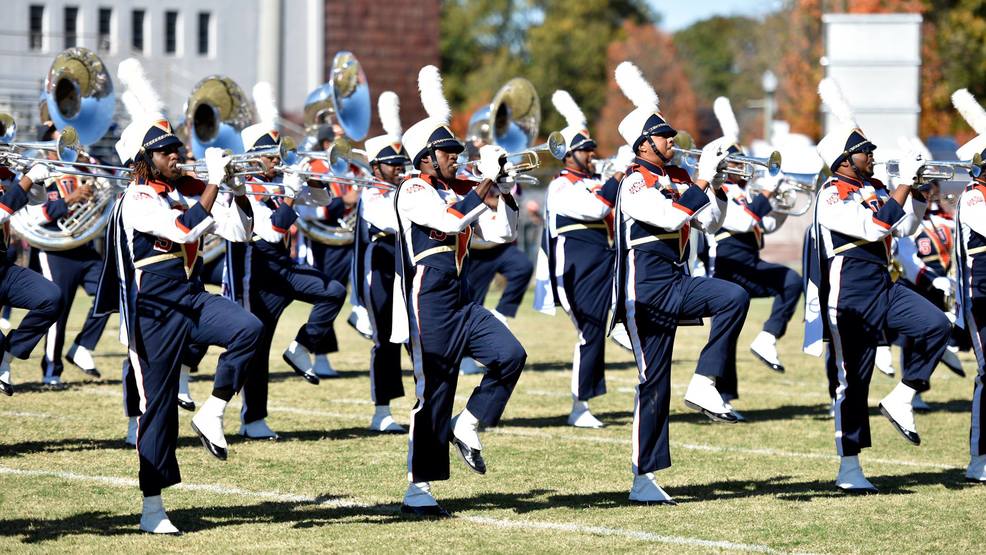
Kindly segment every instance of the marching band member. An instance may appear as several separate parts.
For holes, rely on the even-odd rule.
[[[29,310],[15,330],[0,335],[0,347],[2,354],[0,361],[0,392],[11,397],[14,392],[10,363],[12,358],[27,359],[37,344],[59,317],[63,309],[63,299],[58,286],[30,269],[17,266],[5,256],[0,258],[0,304]],[[6,251],[10,238],[8,219],[17,211],[28,205],[28,193],[36,186],[41,186],[49,178],[49,169],[42,164],[35,164],[20,179],[8,168],[0,165],[0,185],[2,189],[0,201],[0,248]]]
[[[355,238],[343,244],[327,245],[298,232],[310,255],[309,264],[333,281],[348,288],[354,254]],[[352,218],[357,214],[360,191],[351,185],[330,181],[327,186],[331,192],[331,199],[326,206],[307,207],[300,213],[307,218],[310,211],[314,217],[329,226],[342,227],[350,226]],[[327,337],[317,351],[312,352],[314,356],[313,373],[320,378],[334,378],[340,375],[332,366],[328,356],[339,350],[334,325],[330,324]],[[322,126],[319,132],[319,147],[327,153],[332,147],[335,133],[344,134],[340,125]],[[309,164],[309,171],[329,175],[332,171],[327,160],[312,159]],[[357,324],[359,316],[354,305],[354,311],[348,322],[359,332],[364,333]],[[349,176],[357,176],[362,172],[356,165],[350,165]],[[309,182],[318,187],[325,186],[320,182],[313,180]],[[301,339],[300,331],[296,341]]]
[[[956,206],[956,267],[958,272],[957,299],[977,360],[977,368],[971,410],[970,443],[970,460],[965,475],[967,481],[986,484],[986,435],[983,428],[986,417],[986,405],[983,401],[984,385],[986,381],[986,288],[986,172],[986,162],[979,166],[979,174],[967,185]],[[953,104],[978,135],[957,150],[957,158],[962,161],[972,161],[975,155],[986,156],[986,112],[966,89],[962,89],[952,94]]]
[[[902,381],[880,403],[881,411],[908,441],[919,445],[912,404],[915,394],[927,390],[930,377],[946,346],[951,324],[940,310],[902,283],[893,282],[887,269],[891,259],[891,238],[913,234],[927,207],[923,196],[917,190],[922,157],[911,152],[900,161],[900,182],[891,194],[881,182],[873,180],[873,144],[865,137],[836,83],[825,78],[818,87],[823,102],[840,123],[818,143],[817,151],[833,174],[819,193],[816,204],[816,235],[824,245],[827,269],[822,272],[822,301],[833,346],[838,382],[835,404],[836,446],[841,462],[835,485],[846,493],[870,493],[878,491],[865,477],[857,455],[870,444],[867,398],[877,345],[891,332],[914,343],[914,363],[903,369]]]
[[[619,133],[637,155],[620,184],[616,207],[617,256],[613,314],[613,323],[625,322],[630,335],[640,379],[636,392],[632,442],[632,466],[634,478],[629,500],[642,504],[675,504],[672,498],[658,485],[654,472],[671,466],[668,439],[671,363],[674,338],[679,322],[712,316],[711,334],[685,395],[685,404],[716,421],[737,422],[715,387],[713,379],[723,374],[729,348],[736,340],[748,310],[749,296],[740,286],[714,278],[691,278],[687,272],[689,229],[694,226],[714,234],[721,224],[727,198],[712,185],[735,137],[726,137],[712,142],[703,149],[694,183],[686,171],[669,163],[673,155],[673,137],[678,133],[658,110],[658,97],[635,65],[625,61],[616,68],[617,83],[636,108],[619,123]]]
[[[496,426],[525,364],[526,352],[507,327],[483,307],[469,300],[464,274],[467,270],[469,238],[474,230],[486,239],[511,238],[517,217],[516,205],[508,193],[513,183],[494,184],[502,175],[505,151],[494,145],[483,146],[479,166],[482,183],[456,181],[456,155],[465,149],[448,128],[451,112],[443,93],[440,74],[434,66],[423,67],[418,80],[422,102],[429,117],[411,126],[401,138],[414,167],[422,173],[403,182],[397,193],[399,271],[401,290],[395,300],[393,340],[401,341],[410,336],[417,400],[411,415],[408,461],[408,488],[402,504],[402,513],[423,516],[449,517],[431,494],[431,482],[449,479],[448,443],[452,443],[467,466],[480,474],[487,472],[478,431],[479,426]],[[462,356],[471,356],[488,368],[463,409],[454,419],[451,415],[458,375],[457,369]]]
[[[759,255],[764,243],[764,235],[775,231],[785,222],[786,214],[773,211],[771,200],[773,190],[751,191],[746,180],[727,172],[721,189],[728,199],[731,209],[727,210],[721,229],[715,234],[709,234],[710,262],[713,277],[734,283],[744,288],[752,298],[774,297],[771,313],[750,348],[756,358],[777,372],[783,372],[784,368],[779,359],[775,342],[785,334],[788,323],[796,310],[802,287],[800,274],[786,266],[763,261]],[[738,397],[738,384],[736,362],[736,347],[734,343],[729,350],[725,374],[716,380],[716,386],[728,405]],[[728,99],[721,96],[714,101],[714,112],[725,136],[739,137],[739,127]],[[729,153],[743,154],[742,148],[738,143],[728,146]],[[734,414],[742,421],[742,415],[734,410]]]
[[[302,184],[300,175],[288,172],[280,184],[285,195],[281,198],[263,195],[264,187],[248,181],[254,216],[254,240],[243,249],[236,249],[237,255],[227,257],[228,295],[237,300],[263,323],[264,330],[243,393],[240,435],[250,439],[276,440],[279,436],[266,424],[269,368],[269,354],[276,327],[281,315],[291,302],[298,300],[314,305],[307,322],[300,327],[295,339],[283,355],[284,361],[298,374],[314,385],[320,382],[313,370],[312,353],[329,351],[336,345],[332,325],[344,302],[346,288],[311,266],[297,263],[292,256],[290,229],[297,217],[295,207]],[[276,116],[269,116],[240,132],[247,153],[279,146],[282,141],[276,127]],[[262,176],[268,183],[277,179],[279,159],[276,155],[259,155],[266,173]],[[272,106],[266,112],[276,114],[276,106]],[[325,192],[310,185],[310,191]]]
[[[612,289],[614,253],[612,246],[612,211],[618,187],[617,180],[610,180],[605,187],[592,168],[596,153],[596,144],[589,134],[585,116],[568,92],[559,89],[552,96],[552,103],[568,124],[561,132],[567,147],[563,171],[549,184],[545,202],[550,245],[549,264],[554,267],[554,289],[558,301],[571,319],[578,335],[574,351],[571,386],[573,406],[567,421],[569,425],[585,428],[599,428],[604,425],[590,412],[588,402],[606,392],[604,351],[609,298],[601,293]]]
[[[373,179],[392,184],[394,188],[368,186],[361,194],[361,216],[368,226],[369,242],[364,253],[364,276],[359,280],[363,289],[362,298],[368,310],[373,332],[373,346],[371,350],[370,370],[371,397],[376,409],[369,429],[380,432],[401,433],[407,431],[395,422],[391,414],[390,401],[404,396],[401,374],[401,345],[391,342],[396,251],[397,219],[394,202],[396,187],[400,185],[405,167],[410,161],[400,141],[402,131],[399,116],[399,99],[395,93],[386,90],[378,98],[378,112],[386,134],[365,140],[365,148]]]
[[[133,181],[121,200],[115,229],[117,266],[129,343],[129,361],[135,375],[141,410],[136,445],[140,458],[140,487],[145,497],[140,528],[148,533],[179,534],[168,518],[161,499],[161,490],[181,481],[175,453],[177,442],[177,396],[180,355],[190,342],[209,342],[230,330],[236,330],[218,364],[213,392],[192,420],[192,427],[209,453],[224,461],[227,456],[227,444],[221,426],[226,405],[242,385],[262,332],[260,323],[244,312],[229,311],[230,301],[202,290],[201,283],[190,279],[197,260],[201,236],[213,229],[227,238],[245,241],[252,225],[250,207],[242,196],[229,208],[216,201],[219,185],[225,178],[229,160],[218,148],[206,151],[209,184],[181,175],[177,167],[179,142],[167,120],[162,117],[137,124],[142,132],[132,171]]]
[[[66,250],[46,250],[38,248],[31,248],[31,266],[39,269],[43,276],[57,285],[61,290],[65,309],[46,335],[45,352],[41,360],[44,385],[60,386],[63,366],[61,357],[69,315],[78,287],[82,286],[88,295],[94,296],[103,261],[92,242]],[[46,180],[47,201],[41,205],[28,207],[28,212],[36,222],[46,229],[58,231],[58,220],[67,215],[72,205],[87,201],[93,194],[92,186],[84,183],[82,177],[60,173],[54,169]],[[96,346],[108,320],[108,315],[95,316],[91,307],[82,328],[66,354],[66,358],[91,377],[100,378],[100,373],[94,363],[91,352]],[[59,133],[52,123],[47,122],[39,141],[57,140]],[[56,152],[48,151],[47,155],[50,160],[58,160]]]

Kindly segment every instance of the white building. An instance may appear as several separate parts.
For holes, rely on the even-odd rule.
[[[323,82],[324,46],[324,0],[3,0],[2,12],[5,25],[0,33],[0,111],[14,112],[23,129],[38,122],[37,101],[45,75],[55,55],[69,46],[85,46],[98,54],[114,74],[120,61],[130,56],[138,57],[166,104],[171,121],[176,121],[195,82],[213,73],[229,76],[248,92],[259,79],[273,83],[283,113],[300,113],[307,93]]]

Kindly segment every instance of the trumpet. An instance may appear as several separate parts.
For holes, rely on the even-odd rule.
[[[560,132],[556,131],[549,134],[547,142],[516,152],[506,154],[507,162],[503,168],[508,172],[523,173],[531,171],[540,167],[540,160],[539,153],[548,152],[556,159],[563,160],[567,151],[564,138]],[[479,161],[473,160],[460,165],[458,169],[465,169],[470,172],[474,170]]]
[[[328,173],[305,171],[298,170],[287,167],[282,171],[296,173],[305,180],[332,183],[337,183],[358,188],[375,188],[387,190],[396,190],[397,186],[391,183],[373,178],[340,176]]]
[[[741,179],[750,180],[756,175],[757,167],[763,167],[770,176],[775,176],[779,173],[782,161],[780,152],[774,151],[766,158],[760,158],[736,154],[731,154],[726,157],[726,166],[722,169],[723,173],[729,174]],[[686,165],[697,168],[698,161],[702,153],[701,149],[672,147],[672,151],[680,156]],[[730,166],[737,163],[738,167]]]
[[[954,179],[958,171],[965,171],[973,178],[979,177],[982,171],[983,158],[980,154],[976,153],[971,162],[951,161],[938,161],[934,160],[924,161],[918,172],[918,178],[921,183],[933,180],[949,181]],[[884,163],[887,173],[891,177],[900,177],[899,160],[889,160]]]
[[[232,168],[234,176],[256,175],[264,173],[263,162],[259,159],[263,157],[272,158],[277,157],[283,160],[294,160],[294,150],[288,145],[282,144],[239,154],[235,154],[229,149],[224,150],[225,154],[231,157],[231,161],[229,167]],[[179,163],[177,166],[179,170],[197,173],[203,173],[208,169],[204,159],[189,163]]]

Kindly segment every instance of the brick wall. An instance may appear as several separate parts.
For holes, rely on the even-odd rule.
[[[440,63],[439,32],[440,0],[389,0],[385,2],[362,0],[325,0],[325,75],[329,72],[333,55],[341,49],[353,52],[362,65],[369,83],[373,107],[370,137],[382,133],[376,110],[377,98],[382,91],[391,90],[397,93],[401,101],[401,120],[405,129],[425,116],[417,90],[417,73],[421,66]]]

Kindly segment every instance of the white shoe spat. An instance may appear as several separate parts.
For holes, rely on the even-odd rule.
[[[647,473],[642,475],[635,475],[629,497],[629,500],[641,503],[675,504],[673,499],[657,482],[653,473]]]
[[[139,527],[142,531],[155,534],[168,534],[173,535],[180,534],[180,531],[172,524],[165,511],[160,494],[159,496],[143,497],[143,505],[142,514]]]

